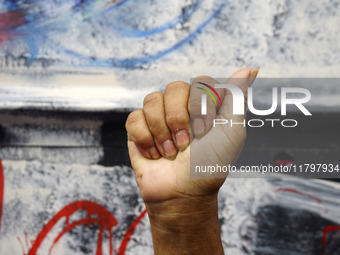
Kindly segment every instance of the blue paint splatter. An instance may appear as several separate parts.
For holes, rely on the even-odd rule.
[[[181,24],[185,22],[191,18],[191,17],[197,10],[201,5],[203,1],[204,0],[200,0],[196,3],[195,3],[188,8],[183,10],[183,13],[170,21],[156,28],[148,30],[140,31],[142,30],[125,29],[121,26],[117,26],[116,30],[118,30],[120,34],[131,37],[143,37],[152,35],[158,33],[164,32],[164,31],[175,27],[179,24]]]
[[[196,37],[220,12],[227,5],[227,0],[222,0],[216,10],[192,32],[183,39],[166,49],[146,56],[127,58],[109,58],[105,59],[85,56],[65,48],[50,38],[51,35],[67,32],[70,28],[70,24],[80,25],[84,22],[102,18],[106,14],[112,14],[114,12],[119,15],[120,7],[128,3],[133,4],[132,0],[123,0],[119,2],[113,3],[106,0],[97,1],[83,0],[76,0],[72,1],[65,1],[60,4],[68,4],[69,9],[51,18],[45,13],[33,13],[28,9],[23,9],[22,6],[23,1],[6,1],[5,5],[8,10],[20,10],[27,14],[24,18],[30,22],[14,28],[14,32],[21,35],[18,40],[26,42],[27,50],[30,55],[27,61],[28,65],[32,63],[39,57],[39,46],[43,44],[48,45],[53,49],[74,59],[77,64],[70,64],[74,66],[85,68],[89,67],[110,68],[128,68],[126,69],[138,68],[151,63],[176,50]],[[125,29],[117,19],[114,28],[119,30],[119,34],[130,37],[147,37],[152,35],[161,33],[189,20],[192,16],[201,6],[203,0],[198,1],[186,8],[182,14],[163,24],[155,28],[148,30]],[[36,0],[34,3],[46,4],[49,1]],[[32,1],[26,1],[32,4]]]

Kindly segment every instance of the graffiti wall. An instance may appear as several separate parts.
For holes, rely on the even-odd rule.
[[[109,0],[59,1],[17,1],[5,0],[0,2],[0,37],[1,97],[1,103],[9,107],[22,107],[26,105],[63,108],[67,107],[91,109],[95,108],[103,110],[140,107],[141,103],[140,97],[154,90],[162,90],[166,84],[174,80],[183,80],[189,82],[190,78],[205,74],[215,77],[226,77],[239,68],[246,66],[256,67],[261,65],[261,76],[266,77],[338,77],[339,63],[339,35],[334,28],[339,20],[339,10],[337,2],[325,0],[316,2],[308,0],[295,3],[285,0],[271,1],[264,3],[256,1],[209,0],[139,1],[131,0],[113,1]],[[105,87],[106,93],[92,87]],[[11,87],[11,94],[7,93]]]
[[[117,0],[28,1],[0,0],[0,255],[71,254],[127,254],[153,254],[149,221],[128,160],[124,123],[128,112],[141,106],[143,97],[153,91],[163,91],[166,84],[174,80],[190,81],[191,77],[204,74],[216,77],[224,77],[244,66],[261,66],[261,77],[323,77],[337,78],[340,69],[339,46],[340,35],[336,30],[340,15],[340,7],[336,1],[235,1],[219,0],[153,1]],[[229,178],[222,189],[219,198],[219,215],[223,244],[226,254],[340,254],[340,184],[335,180],[311,180],[273,176],[269,178]],[[249,154],[272,163],[281,152],[288,153],[296,160],[310,157],[339,162],[340,138],[338,133],[340,108],[339,103],[340,88],[335,84],[311,88],[316,96],[311,106],[316,117],[295,133],[285,132],[275,134],[267,129],[250,133],[240,164],[249,163]],[[261,104],[269,89],[260,83],[256,102]],[[320,133],[321,123],[329,127],[325,133]]]

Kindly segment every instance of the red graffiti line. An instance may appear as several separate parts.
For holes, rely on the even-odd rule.
[[[92,224],[98,224],[99,230],[96,255],[102,255],[103,230],[108,230],[109,234],[109,249],[110,255],[113,255],[113,241],[112,230],[118,223],[112,214],[104,207],[94,202],[86,200],[79,200],[81,201],[76,201],[62,208],[43,228],[38,235],[35,241],[31,241],[32,246],[27,255],[36,255],[39,248],[46,237],[53,228],[62,218],[66,218],[66,225],[54,240],[49,250],[50,255],[55,245],[57,244],[61,237],[69,231],[77,226],[85,224],[89,226]],[[123,238],[119,250],[119,255],[124,255],[128,244],[138,225],[147,213],[145,209],[131,224]],[[1,226],[1,220],[3,203],[4,187],[4,176],[1,158],[0,160],[0,228]],[[87,212],[87,217],[70,223],[69,217],[79,210],[83,210]],[[18,236],[18,239],[24,255],[26,255],[22,240]],[[28,234],[24,231],[26,246],[29,246]]]
[[[105,229],[109,231],[109,246],[110,254],[112,254],[113,249],[112,230],[114,226],[118,223],[114,217],[107,209],[100,205],[94,202],[85,200],[81,200],[72,203],[66,206],[55,215],[44,227],[38,235],[31,249],[29,250],[28,255],[36,255],[37,252],[40,246],[48,234],[57,223],[62,218],[66,217],[66,225],[59,235],[55,238],[51,247],[50,246],[49,255],[53,248],[64,234],[71,230],[73,228],[79,225],[85,224],[89,225],[94,224],[98,224],[99,228],[99,232],[97,244],[97,248],[96,255],[102,255],[102,242],[103,230]],[[68,218],[78,210],[83,210],[87,212],[87,218],[83,219],[70,223]]]
[[[3,205],[4,189],[4,176],[2,164],[1,159],[0,160],[0,234],[1,232],[1,227],[2,211]]]
[[[129,241],[130,241],[131,237],[133,234],[136,228],[146,214],[147,212],[145,209],[132,223],[128,229],[121,243],[118,255],[124,255]]]
[[[278,192],[283,191],[295,193],[306,197],[316,201],[319,205],[322,205],[322,200],[312,195],[298,191],[298,190],[291,188],[279,188],[274,191]],[[327,208],[325,208],[325,213],[327,213]]]
[[[22,250],[22,254],[25,255],[26,255],[24,246],[22,241],[20,237],[17,237],[17,239],[19,242]]]
[[[340,226],[332,225],[328,226],[326,226],[323,231],[322,244],[323,247],[326,247],[327,241],[327,236],[329,232],[337,231],[340,230]]]
[[[29,240],[29,237],[27,232],[24,232],[25,238],[25,245],[27,246],[24,246],[24,242],[22,241],[20,237],[17,237],[17,239],[19,243],[22,250],[22,254],[25,255],[27,255],[25,251],[25,247],[29,249],[30,245],[33,245],[34,244],[34,240]]]

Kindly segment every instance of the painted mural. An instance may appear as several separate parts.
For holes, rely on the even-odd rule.
[[[11,53],[12,57],[25,65],[31,65],[35,63],[42,66],[80,67],[87,68],[96,67],[113,68],[137,68],[150,63],[163,57],[187,43],[198,34],[217,16],[227,3],[226,0],[205,1],[201,0],[164,2],[127,0],[117,1],[104,0],[94,1],[87,0],[83,1],[5,1],[0,7],[3,11],[0,16],[0,22],[1,34],[0,39],[1,51],[5,53]],[[129,50],[124,49],[128,44]]]
[[[151,234],[147,214],[129,165],[125,144],[124,122],[128,112],[141,106],[142,98],[150,92],[164,89],[165,85],[175,79],[189,82],[192,77],[204,74],[223,78],[243,66],[261,67],[261,77],[338,77],[340,68],[340,34],[336,30],[340,21],[340,4],[336,1],[324,0],[288,1],[181,0],[167,1],[145,0],[1,0],[0,8],[0,255],[70,254],[81,255],[94,254],[153,255]],[[223,244],[226,254],[282,254],[286,255],[307,254],[340,255],[340,184],[333,180],[308,180],[276,176],[268,179],[255,179],[229,178],[222,189],[219,198],[219,215]],[[312,152],[315,158],[323,154],[336,161],[340,152],[339,123],[339,87],[334,85],[320,89],[317,85],[312,88],[318,97],[314,98],[314,110],[330,128],[327,134],[321,135],[313,123],[296,134],[282,134],[279,139],[268,132],[250,135],[251,147],[247,151],[255,154],[286,151],[301,156]],[[320,149],[303,144],[300,148],[292,143],[307,132],[309,141],[325,138]],[[257,92],[260,99],[268,95],[268,88],[263,87]]]

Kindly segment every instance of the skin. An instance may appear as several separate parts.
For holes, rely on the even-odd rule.
[[[150,221],[155,254],[224,254],[219,231],[217,198],[218,192],[225,180],[226,176],[219,176],[195,179],[190,178],[190,154],[195,155],[195,164],[209,161],[223,165],[234,164],[237,159],[242,148],[246,137],[246,129],[241,125],[236,125],[231,128],[226,125],[212,128],[211,118],[221,118],[240,122],[245,119],[245,115],[232,115],[232,96],[227,90],[221,89],[217,91],[223,102],[222,106],[216,106],[209,96],[207,105],[209,117],[202,117],[200,103],[202,91],[197,89],[184,82],[174,82],[167,85],[164,93],[158,92],[151,93],[145,97],[142,110],[138,110],[131,113],[126,122],[126,127],[128,134],[128,146],[131,163],[134,170],[137,184],[146,206]],[[245,68],[233,74],[228,83],[232,83],[242,89],[246,98],[248,88],[254,82],[259,69]],[[214,86],[218,82],[207,76],[202,76],[195,79],[193,83],[197,85],[198,81]]]

